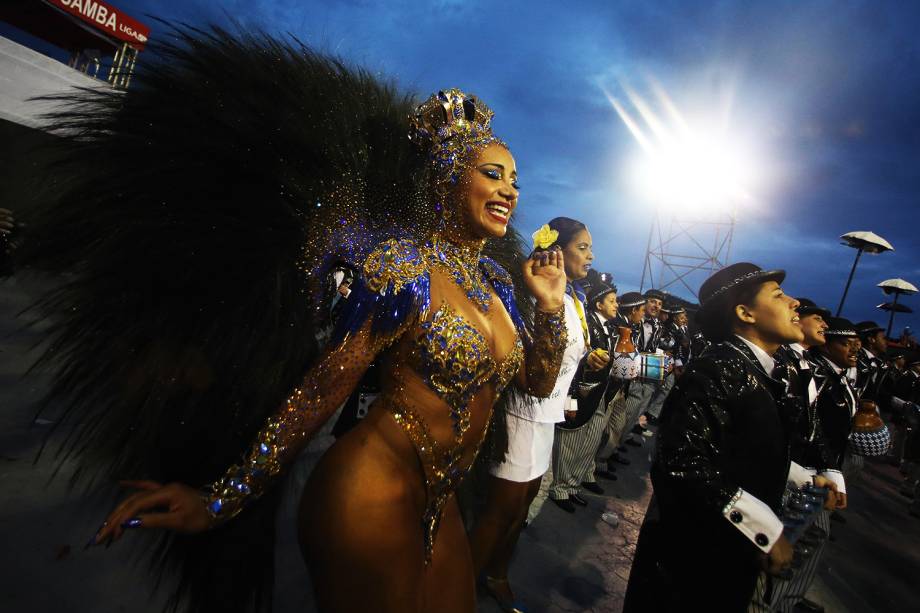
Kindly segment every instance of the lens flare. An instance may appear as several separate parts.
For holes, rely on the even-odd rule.
[[[661,86],[656,84],[653,89],[659,106],[663,109],[663,113],[656,112],[656,107],[632,89],[624,87],[626,102],[605,91],[608,100],[639,146],[640,152],[630,164],[629,174],[638,194],[661,209],[689,215],[722,212],[752,200],[751,189],[758,180],[753,170],[758,167],[752,147],[741,138],[740,134],[729,131],[725,122],[706,117],[685,117]]]

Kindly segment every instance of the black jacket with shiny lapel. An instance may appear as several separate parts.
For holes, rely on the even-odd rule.
[[[784,383],[771,378],[748,347],[738,339],[713,345],[691,363],[666,399],[660,419],[657,454],[651,472],[654,493],[639,540],[623,611],[678,611],[698,607],[714,611],[744,611],[749,603],[759,571],[760,550],[723,516],[723,510],[740,487],[778,512],[789,469],[787,425],[783,418]]]

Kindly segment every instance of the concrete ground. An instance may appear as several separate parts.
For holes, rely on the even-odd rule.
[[[54,463],[47,458],[35,463],[35,455],[54,419],[34,419],[35,405],[48,381],[42,376],[22,377],[35,352],[31,347],[41,339],[41,330],[21,331],[14,317],[42,287],[15,278],[0,282],[0,492],[0,611],[34,613],[68,611],[72,613],[152,612],[162,610],[163,594],[155,591],[145,567],[137,564],[129,539],[109,549],[82,550],[109,507],[111,489],[92,496],[67,489],[66,474],[51,481]],[[627,453],[633,464],[620,470],[617,482],[601,481],[605,496],[585,495],[590,504],[570,515],[548,501],[522,536],[510,575],[519,600],[527,605],[529,613],[584,612],[620,612],[639,528],[651,493],[648,474],[650,444]],[[920,599],[920,520],[907,514],[907,500],[897,493],[898,472],[892,466],[868,462],[861,481],[850,488],[851,508],[846,512],[847,524],[833,524],[833,535],[811,596],[828,610],[843,613],[867,613],[916,610]],[[280,523],[276,612],[302,613],[311,609],[308,581],[293,542],[293,504],[297,496],[297,487],[331,438],[321,435],[295,469]],[[619,514],[620,526],[615,528],[600,519],[605,509]],[[480,613],[491,613],[500,610],[487,597],[480,597]]]

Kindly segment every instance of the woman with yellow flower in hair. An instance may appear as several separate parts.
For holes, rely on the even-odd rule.
[[[555,424],[572,417],[577,409],[576,402],[568,393],[577,369],[588,348],[588,331],[585,313],[585,295],[578,282],[586,277],[593,259],[591,234],[583,223],[566,217],[556,217],[533,234],[535,257],[546,258],[555,252],[563,255],[566,283],[564,302],[567,343],[552,393],[546,398],[515,397],[504,409],[507,415],[508,449],[503,461],[492,465],[488,493],[488,503],[471,536],[475,570],[484,576],[486,590],[505,611],[519,611],[507,578],[509,564],[531,503],[538,492],[543,475],[548,470],[552,455]],[[589,368],[602,369],[609,358],[592,352],[587,358]]]

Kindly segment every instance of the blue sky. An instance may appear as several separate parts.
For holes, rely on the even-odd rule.
[[[886,299],[874,284],[894,276],[920,284],[920,30],[920,2],[663,1],[609,2],[360,0],[332,2],[236,0],[217,3],[200,0],[108,0],[140,19],[146,14],[198,24],[235,19],[245,27],[259,27],[276,34],[291,33],[311,45],[381,73],[422,97],[438,89],[455,86],[478,94],[496,111],[495,130],[513,147],[523,187],[517,219],[525,234],[561,213],[585,221],[593,232],[598,268],[612,272],[622,290],[637,289],[654,208],[636,189],[628,168],[640,150],[604,92],[624,101],[627,86],[649,100],[652,82],[659,84],[687,117],[717,116],[728,133],[754,145],[757,169],[751,201],[740,208],[731,259],[788,269],[787,290],[836,309],[855,252],[839,244],[838,237],[849,230],[872,230],[892,242],[895,252],[861,259],[844,314],[854,320],[887,318],[873,307]],[[920,316],[900,316],[895,324],[920,327]],[[920,296],[902,300],[920,311]],[[164,29],[152,22],[154,40]]]

